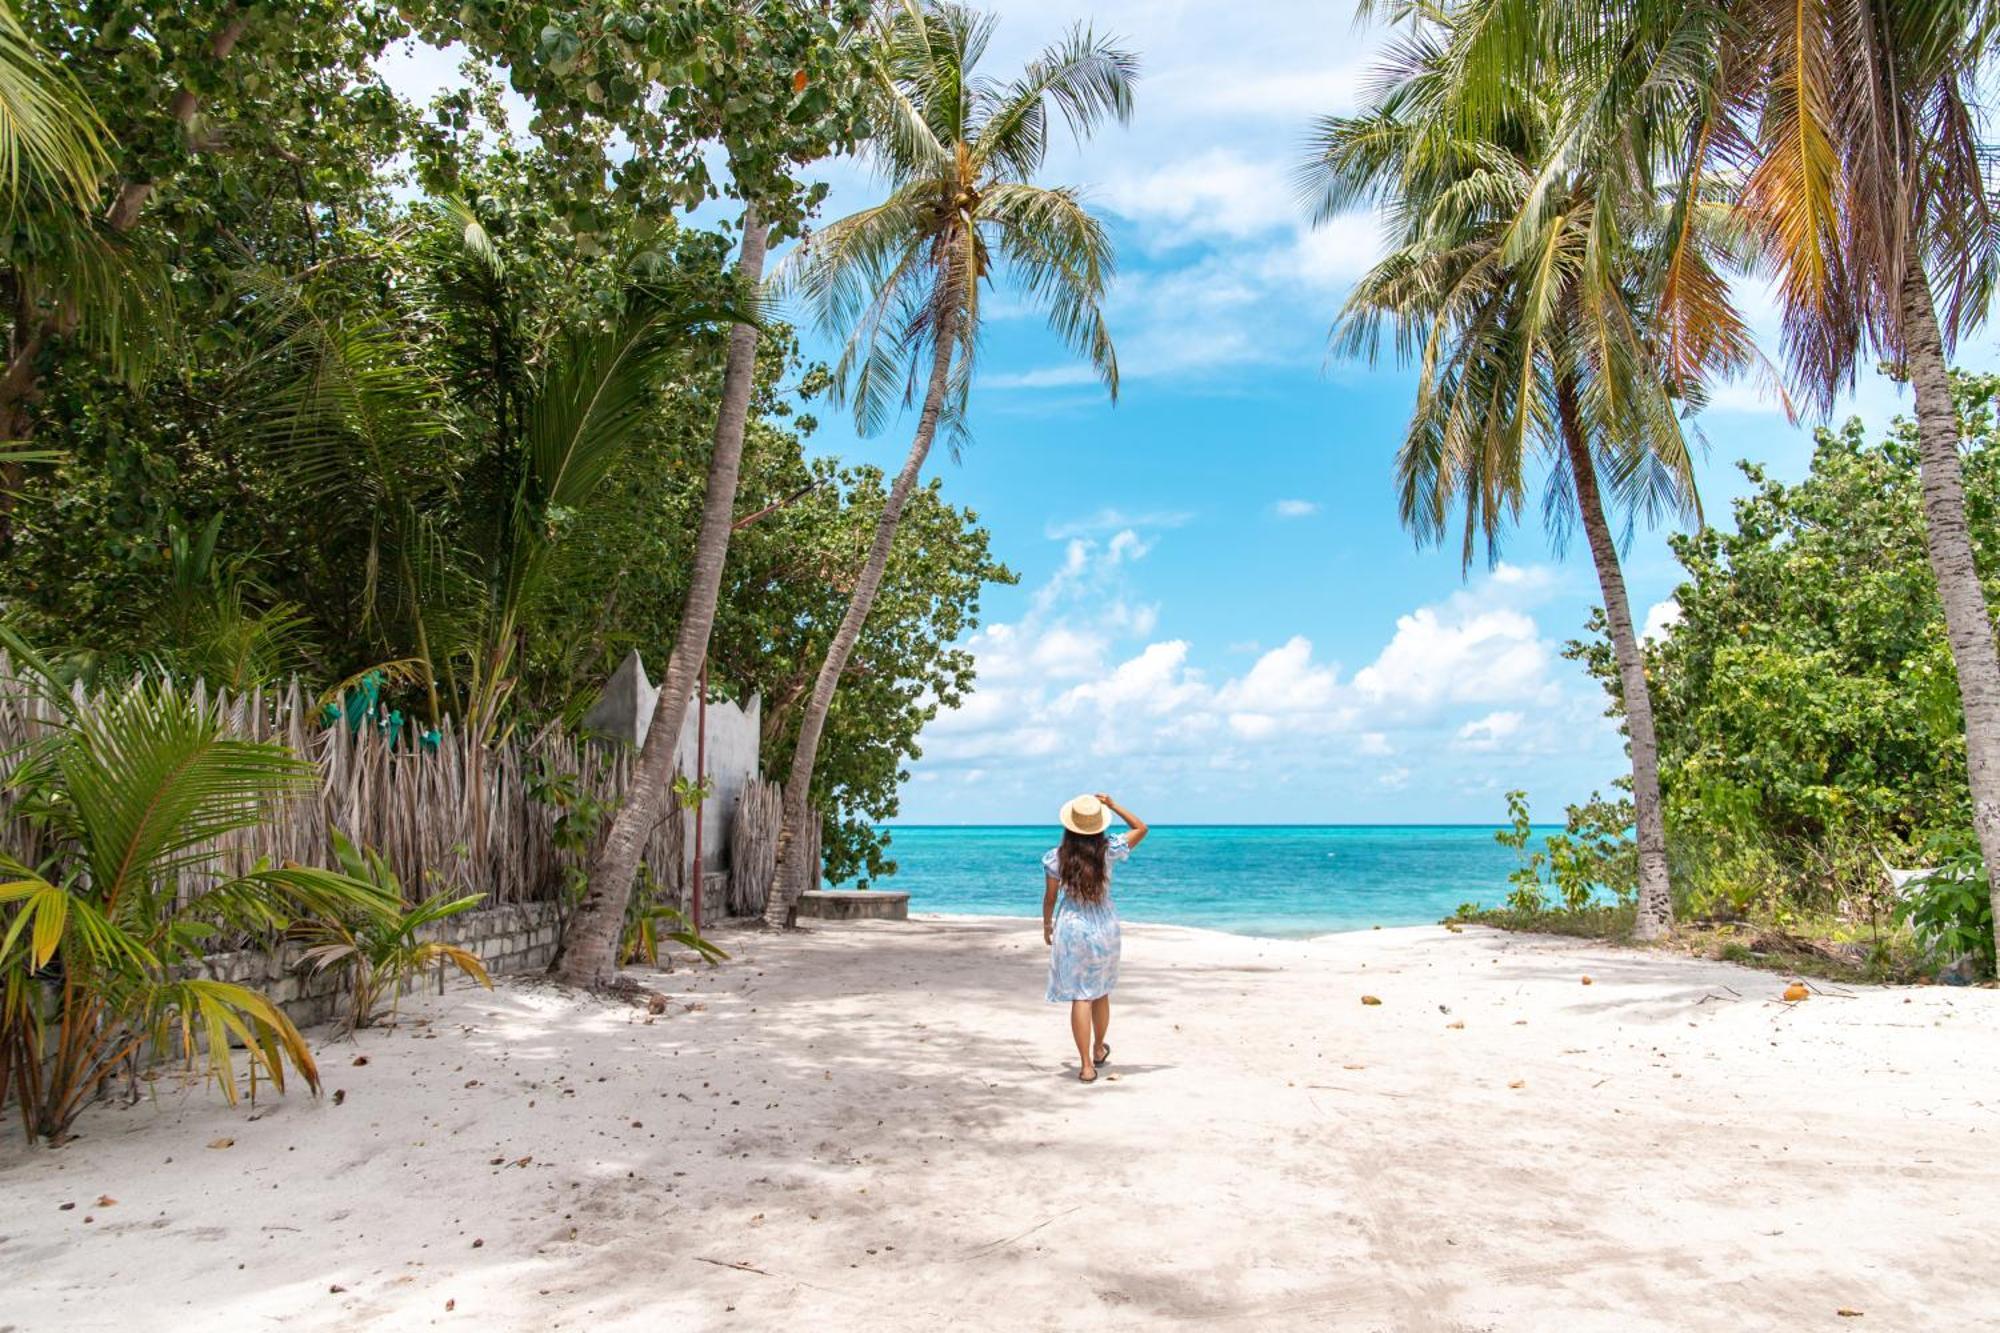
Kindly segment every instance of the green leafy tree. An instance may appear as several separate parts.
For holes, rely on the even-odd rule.
[[[783,925],[807,884],[793,853],[810,808],[820,742],[842,680],[883,582],[904,512],[941,424],[963,426],[981,326],[983,288],[1003,271],[1067,346],[1090,361],[1115,399],[1118,364],[1100,306],[1114,265],[1110,237],[1073,190],[1032,183],[1044,161],[1051,116],[1060,116],[1080,139],[1107,118],[1127,119],[1137,58],[1080,24],[1009,82],[978,74],[993,20],[957,5],[905,0],[887,11],[876,36],[876,73],[867,98],[870,130],[866,148],[891,192],[876,206],[827,224],[801,242],[791,280],[810,302],[822,328],[845,343],[834,372],[837,391],[850,397],[862,430],[880,429],[898,400],[922,400],[911,448],[889,490],[839,628],[827,647],[800,725],[784,790],[777,870],[766,921]]]
[[[1647,652],[1661,736],[1661,774],[1680,877],[1699,912],[1822,911],[1869,906],[1882,891],[1881,856],[1918,861],[1933,838],[1970,829],[1964,730],[1944,616],[1927,558],[1921,448],[1915,425],[1904,420],[1874,443],[1855,420],[1838,431],[1820,430],[1808,476],[1793,485],[1775,481],[1756,464],[1741,465],[1755,491],[1735,504],[1733,530],[1712,529],[1671,539],[1686,576],[1674,593],[1679,619]],[[1995,448],[1995,376],[1960,376],[1957,380],[1973,546],[1987,588],[2000,589],[2000,449]],[[1591,638],[1571,648],[1618,699],[1610,650],[1598,621]]]

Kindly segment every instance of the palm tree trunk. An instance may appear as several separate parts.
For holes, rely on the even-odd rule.
[[[2000,663],[1991,616],[1976,565],[1965,509],[1958,417],[1931,290],[1913,241],[1908,252],[1902,292],[1904,351],[1916,406],[1927,551],[1941,600],[1962,703],[1973,825],[1987,870],[1994,900],[1996,945],[2000,945]]]
[[[806,819],[816,817],[809,800],[817,749],[837,686],[875,599],[889,559],[900,518],[930,450],[948,389],[958,330],[958,301],[946,300],[937,321],[933,366],[925,400],[910,451],[887,497],[867,559],[845,615],[823,661],[802,721],[782,800],[781,826],[776,851],[776,867],[764,918],[768,927],[788,925],[800,895],[807,889],[804,867],[793,864]]]
[[[644,842],[660,819],[662,802],[667,799],[675,750],[686,710],[708,648],[731,531],[756,362],[758,331],[752,324],[737,324],[732,329],[700,527],[681,621],[647,735],[628,789],[593,863],[584,899],[572,916],[562,952],[552,971],[563,981],[584,986],[602,985],[615,971],[617,949]],[[739,270],[751,285],[761,281],[769,228],[751,211],[745,215]]]
[[[1578,506],[1597,573],[1619,673],[1632,768],[1638,871],[1638,897],[1634,933],[1641,940],[1658,939],[1672,929],[1672,903],[1658,768],[1658,747],[1644,660],[1634,628],[1618,553],[1607,519],[1593,457],[1582,430],[1574,385],[1566,380],[1557,386],[1560,422]]]

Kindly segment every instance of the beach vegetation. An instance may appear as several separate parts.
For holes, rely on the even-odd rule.
[[[317,1092],[319,1073],[305,1040],[277,1004],[254,989],[201,975],[205,954],[272,938],[303,919],[382,918],[398,906],[381,884],[340,871],[291,865],[235,867],[225,853],[228,835],[263,820],[273,806],[309,792],[316,770],[281,745],[230,739],[217,716],[170,682],[153,677],[83,708],[30,647],[9,635],[8,648],[58,720],[44,737],[9,758],[5,794],[23,841],[0,858],[0,1097],[15,1099],[28,1135],[53,1144],[65,1139],[84,1105],[117,1076],[135,1076],[157,1054],[176,1055],[236,1102],[240,1050],[253,1097],[261,1079],[283,1092],[290,1071]]]
[[[729,959],[728,953],[702,934],[698,923],[687,913],[667,900],[667,891],[647,864],[641,863],[641,881],[631,899],[619,957],[622,966],[643,958],[649,966],[660,968],[662,945],[677,944],[693,952],[699,959],[712,965]]]
[[[1941,609],[1966,751],[1967,816],[1995,884],[2000,860],[2000,670],[1992,603],[1972,532],[1985,493],[1967,481],[1948,356],[1987,317],[2000,250],[1978,111],[1994,26],[1978,6],[1912,3],[1855,13],[1835,5],[1766,6],[1738,2],[1695,8],[1653,0],[1525,5],[1515,0],[1474,0],[1452,15],[1472,40],[1456,62],[1465,118],[1486,132],[1512,122],[1508,89],[1557,69],[1566,111],[1560,161],[1623,162],[1670,183],[1678,217],[1693,218],[1709,198],[1727,203],[1773,275],[1783,321],[1782,351],[1803,402],[1826,411],[1871,359],[1882,358],[1912,389],[1923,548]],[[1714,294],[1674,280],[1664,287],[1663,328],[1674,328],[1680,313],[1713,307]],[[1664,274],[1677,274],[1704,246],[1682,228],[1667,243]],[[1647,137],[1646,125],[1677,125],[1669,137]]]
[[[493,984],[478,956],[465,948],[431,937],[438,924],[478,906],[484,894],[454,895],[444,890],[408,906],[402,881],[374,849],[358,849],[336,829],[332,834],[339,866],[351,878],[373,885],[395,908],[391,911],[310,919],[292,928],[287,937],[304,945],[300,966],[315,974],[333,974],[348,994],[347,1031],[352,1032],[386,1019],[393,1023],[403,993],[427,971],[435,970],[441,991],[449,967],[490,990]]]
[[[373,674],[385,725],[430,737],[444,722],[493,740],[574,725],[627,650],[670,665],[657,731],[671,741],[704,654],[718,696],[762,695],[768,761],[788,762],[810,691],[890,487],[879,471],[810,455],[828,370],[807,363],[739,252],[798,232],[821,194],[799,172],[858,133],[864,4],[749,6],[701,0],[675,11],[592,0],[553,16],[504,0],[441,8],[332,4],[293,17],[231,4],[126,6],[112,27],[90,6],[41,0],[0,13],[16,167],[6,178],[9,365],[0,393],[11,448],[0,461],[0,562],[8,617],[84,685],[110,687],[155,670],[245,694],[299,677],[308,693]],[[985,583],[1008,579],[975,516],[925,486],[908,498],[906,525],[846,681],[851,703],[826,717],[813,804],[827,825],[827,872],[844,877],[888,872],[881,834],[923,722],[970,687],[972,659],[963,648]],[[586,858],[657,824],[671,768],[564,829]],[[424,104],[398,96],[383,75],[385,54],[411,37],[464,53],[463,79]],[[587,968],[601,973],[623,926],[621,905]],[[691,224],[685,211],[733,194],[723,222]],[[580,882],[563,906],[592,915]],[[729,539],[743,511],[768,517]]]
[[[1778,482],[1756,463],[1740,464],[1751,492],[1733,504],[1733,523],[1670,539],[1682,572],[1671,625],[1645,648],[1659,722],[1662,779],[1681,911],[1690,920],[1751,925],[1833,939],[1846,924],[1879,941],[1922,919],[1927,931],[1960,914],[1973,877],[1963,858],[1975,846],[1965,738],[1946,620],[1928,559],[1920,445],[1914,423],[1902,419],[1873,441],[1858,421],[1818,432],[1809,471],[1797,483]],[[1962,373],[1955,376],[1963,472],[1975,497],[2000,493],[2000,376]],[[1613,655],[1600,617],[1567,651],[1603,683],[1612,712],[1622,706]],[[1989,582],[2000,586],[2000,509],[1984,499],[1969,508],[1971,543]],[[1946,865],[1957,867],[1931,892],[1900,896],[1886,871]]]

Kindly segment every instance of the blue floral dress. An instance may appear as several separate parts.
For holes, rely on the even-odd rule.
[[[1109,994],[1117,982],[1121,945],[1120,924],[1107,884],[1105,896],[1099,903],[1079,903],[1064,889],[1059,896],[1053,922],[1053,936],[1046,998],[1051,1003],[1096,999]],[[1127,858],[1131,852],[1124,835],[1111,835],[1107,840],[1107,866]],[[1052,848],[1041,861],[1046,876],[1060,879],[1058,850]]]

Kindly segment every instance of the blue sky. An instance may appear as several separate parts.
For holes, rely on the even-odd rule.
[[[1057,152],[1044,181],[1080,185],[1113,225],[1122,269],[1110,309],[1125,382],[1116,407],[1031,319],[1018,314],[991,323],[973,405],[974,442],[959,462],[932,461],[952,497],[978,511],[1022,583],[986,598],[978,693],[928,729],[903,800],[903,822],[1042,821],[1073,790],[1108,789],[1151,819],[1209,822],[1496,821],[1509,787],[1526,787],[1545,818],[1607,783],[1626,762],[1599,688],[1559,653],[1600,599],[1582,541],[1558,554],[1533,522],[1510,539],[1503,567],[1462,576],[1455,550],[1418,550],[1397,522],[1390,470],[1413,391],[1408,373],[1327,359],[1326,330],[1348,285],[1379,253],[1373,218],[1355,214],[1315,233],[1306,226],[1287,179],[1312,116],[1354,108],[1381,31],[1358,31],[1340,5],[1099,2],[1088,11],[1098,28],[1122,36],[1145,62],[1132,126]],[[1726,522],[1744,456],[1794,478],[1809,459],[1810,437],[1748,384],[1726,388],[1700,422],[1711,443],[1701,481],[1711,521]],[[986,70],[1006,75],[1080,13],[1074,5],[1005,0]],[[1626,560],[1635,616],[1661,618],[1677,574],[1663,536],[1640,532]],[[906,428],[867,442],[829,422],[821,446],[887,463],[907,448]],[[1895,385],[1872,378],[1843,409],[1883,423],[1906,403]],[[830,215],[870,201],[867,177],[836,169]],[[1750,287],[1742,299],[1775,351],[1775,319],[1767,292]]]
[[[993,301],[972,408],[973,443],[956,463],[940,449],[930,466],[955,501],[977,511],[1021,586],[990,591],[974,638],[981,683],[970,701],[931,724],[903,795],[902,822],[1042,822],[1075,790],[1108,790],[1150,819],[1172,822],[1491,822],[1503,816],[1506,789],[1526,787],[1545,818],[1607,783],[1625,763],[1599,687],[1559,655],[1599,597],[1581,540],[1558,554],[1533,523],[1511,536],[1503,566],[1462,577],[1455,550],[1418,550],[1397,523],[1390,471],[1412,392],[1405,371],[1327,360],[1326,331],[1348,284],[1378,255],[1377,228],[1365,213],[1309,230],[1288,181],[1311,117],[1354,108],[1381,32],[1356,29],[1343,6],[1297,2],[1220,5],[1172,0],[1099,0],[1088,15],[1143,57],[1134,124],[1055,151],[1043,183],[1079,185],[1114,228],[1121,270],[1109,308],[1124,377],[1116,407],[1025,311]],[[1726,523],[1746,456],[1788,479],[1804,472],[1811,440],[1748,384],[1725,388],[1700,422],[1711,444],[1701,479],[1710,521]],[[1004,76],[1079,16],[1076,6],[1040,0],[999,0],[1000,26],[983,69]],[[1639,532],[1626,559],[1635,616],[1660,621],[1677,576],[1662,536]],[[893,466],[908,447],[909,417],[866,441],[827,413],[819,449]],[[829,164],[830,217],[872,202],[876,188],[859,166]],[[1896,386],[1872,376],[1842,409],[1882,424],[1908,403]],[[1776,323],[1768,292],[1752,285],[1742,301],[1774,352]],[[413,61],[405,90],[417,94],[441,62]],[[1990,363],[1984,339],[1962,359]]]

